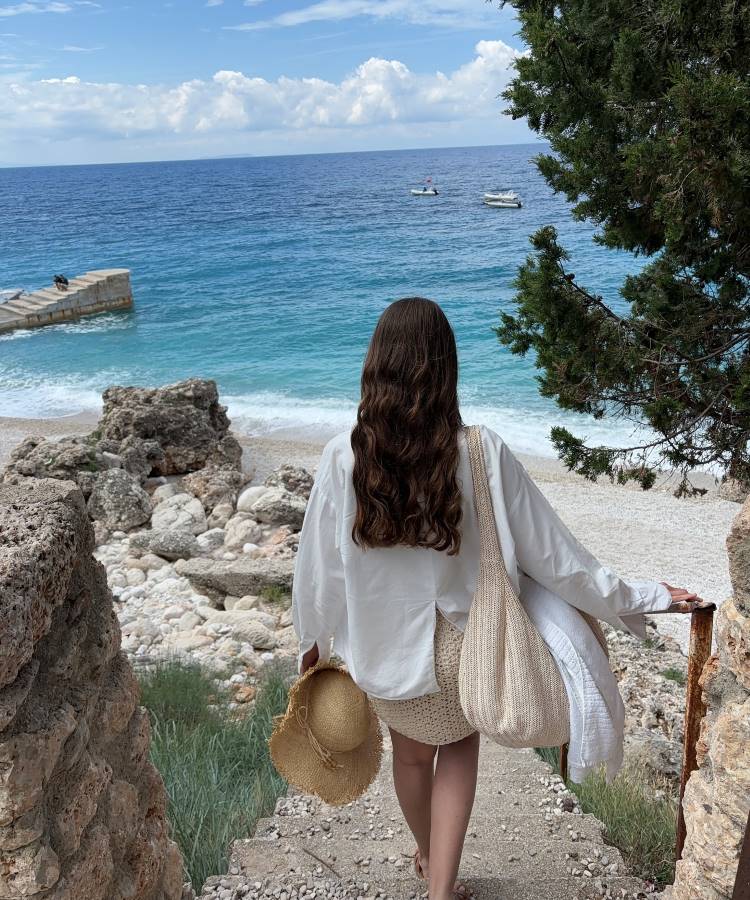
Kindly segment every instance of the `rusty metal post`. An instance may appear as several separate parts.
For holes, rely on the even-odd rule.
[[[559,764],[560,776],[562,777],[563,781],[567,783],[568,777],[568,743],[561,745],[559,751]]]
[[[691,615],[691,626],[688,665],[684,727],[683,759],[680,784],[676,844],[676,859],[680,860],[686,836],[684,815],[682,805],[686,784],[692,772],[697,768],[696,747],[699,736],[701,723],[706,711],[699,682],[703,669],[711,653],[712,643],[714,605],[693,611]]]
[[[739,859],[738,867],[732,896],[732,900],[750,900],[750,816],[749,814]]]

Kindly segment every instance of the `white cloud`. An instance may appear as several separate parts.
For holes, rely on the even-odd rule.
[[[55,13],[59,14],[72,12],[77,7],[101,8],[101,4],[92,0],[72,0],[72,2],[59,2],[59,0],[52,0],[52,2],[45,2],[45,0],[30,0],[23,2],[0,6],[0,18],[28,14]]]
[[[247,7],[253,7],[258,6],[265,2],[265,0],[244,0],[243,5]]]
[[[206,4],[204,4],[208,7],[214,7],[222,5],[224,2],[224,0],[206,0]]]
[[[91,47],[87,47],[75,45],[65,45],[60,49],[65,52],[80,53],[87,53],[94,52],[104,49],[100,46]]]
[[[56,139],[85,135],[109,139],[175,135],[190,136],[265,132],[294,133],[323,129],[351,131],[367,127],[403,126],[418,123],[454,123],[468,120],[499,118],[500,108],[496,95],[508,81],[510,65],[519,53],[501,41],[479,41],[472,60],[451,73],[416,74],[400,61],[372,57],[338,83],[316,78],[282,78],[272,81],[235,71],[219,71],[210,80],[194,79],[174,86],[86,82],[75,76],[0,83],[0,118],[13,123],[5,136],[15,140]]]
[[[480,0],[394,0],[320,0],[311,5],[266,19],[224,27],[229,30],[252,31],[278,27],[292,27],[313,22],[338,21],[364,16],[378,20],[397,19],[419,25],[433,25],[455,28],[482,27],[498,12]],[[255,5],[251,3],[246,0],[246,5]]]
[[[73,7],[71,4],[64,2],[37,2],[33,0],[32,1],[0,6],[0,18],[33,13],[37,14],[42,13],[67,13],[72,11]]]

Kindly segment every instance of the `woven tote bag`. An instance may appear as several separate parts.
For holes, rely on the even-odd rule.
[[[477,730],[499,744],[515,748],[563,745],[569,739],[569,709],[566,691],[553,657],[526,613],[509,579],[501,551],[495,522],[479,427],[471,426],[466,431],[480,534],[480,572],[463,639],[459,672],[460,700],[466,719]]]

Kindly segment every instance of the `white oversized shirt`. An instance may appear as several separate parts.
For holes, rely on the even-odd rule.
[[[462,494],[461,548],[459,554],[406,546],[360,549],[351,538],[357,503],[352,482],[353,456],[349,431],[335,436],[323,450],[300,536],[293,588],[293,621],[300,640],[300,657],[317,642],[322,660],[329,657],[331,649],[342,658],[356,683],[366,692],[378,698],[407,699],[438,691],[434,668],[434,633],[437,609],[463,632],[475,589],[479,570],[479,533],[465,433],[460,431],[458,476]],[[666,587],[654,581],[626,582],[601,564],[576,540],[508,447],[497,434],[482,425],[481,435],[497,530],[508,575],[520,597],[540,586],[578,609],[642,637],[646,634],[642,613],[666,610],[672,600]]]

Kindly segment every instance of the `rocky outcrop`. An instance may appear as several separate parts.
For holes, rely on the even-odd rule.
[[[122,469],[113,469],[100,474],[95,483],[87,504],[91,518],[100,521],[108,529],[127,531],[148,522],[151,516],[152,505],[149,496],[132,476]]]
[[[148,760],[149,728],[147,713],[138,706],[137,682],[120,646],[120,630],[103,568],[92,558],[93,534],[82,496],[73,483],[46,479],[26,479],[18,485],[0,485],[0,900],[33,897],[48,900],[176,900],[182,896],[182,863],[176,846],[169,838],[165,816],[166,796],[160,777]]]
[[[128,438],[157,441],[164,456],[153,465],[152,473],[162,475],[185,474],[209,465],[224,466],[239,469],[242,452],[239,443],[229,432],[230,423],[224,406],[220,405],[216,383],[208,380],[192,379],[159,388],[111,387],[103,393],[103,411],[99,426],[102,439],[120,442]]]
[[[202,559],[179,560],[175,565],[176,572],[185,577],[198,589],[220,595],[244,596],[257,594],[268,588],[277,588],[287,592],[291,592],[294,566],[294,561],[290,559],[261,558],[257,559],[243,557],[229,561]]]
[[[687,835],[682,858],[678,863],[675,882],[666,895],[671,900],[727,900],[732,894],[740,850],[750,811],[750,500],[745,503],[735,521],[727,541],[734,596],[722,604],[717,616],[717,652],[707,663],[701,679],[707,710],[697,750],[699,767],[688,780],[683,803]]]

